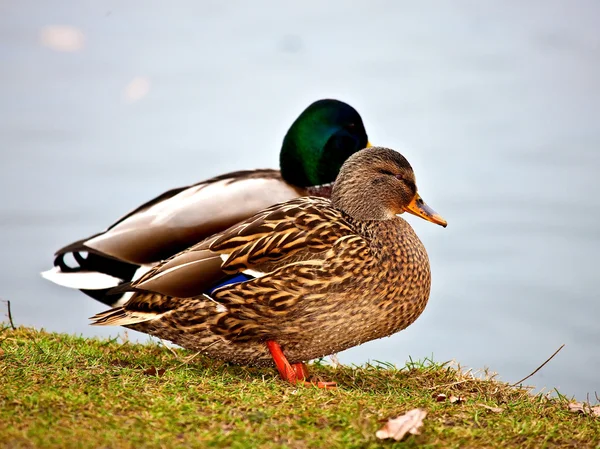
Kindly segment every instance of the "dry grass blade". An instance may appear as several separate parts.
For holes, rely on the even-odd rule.
[[[331,363],[332,367],[337,368],[342,366],[337,355],[338,354],[332,354],[329,356]]]
[[[179,358],[179,354],[164,340],[162,339],[158,339],[163,346],[167,349],[177,358]]]
[[[531,373],[522,379],[512,384],[511,387],[514,387],[520,384],[534,375],[542,368],[551,360],[562,350],[565,345],[566,344],[562,344],[551,356],[536,369]]]
[[[495,413],[501,413],[505,410],[503,408],[499,407],[494,407],[486,405],[487,404],[478,403],[477,405],[491,411]]]

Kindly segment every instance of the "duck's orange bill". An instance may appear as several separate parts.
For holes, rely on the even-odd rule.
[[[405,211],[424,219],[433,223],[446,227],[448,222],[444,219],[424,202],[418,193],[417,193],[411,202],[405,207]]]
[[[373,146],[368,140],[366,147],[367,148],[369,148]]]

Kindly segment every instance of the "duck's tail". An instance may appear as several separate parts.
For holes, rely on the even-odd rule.
[[[72,249],[73,245],[70,245],[64,249],[59,251],[56,255],[53,268],[41,273],[44,278],[56,284],[69,288],[77,289],[89,296],[111,307],[118,307],[128,300],[131,295],[127,293],[110,291],[120,285],[136,279],[147,271],[150,267],[137,265],[115,259],[111,257],[89,251],[87,248]],[[72,264],[67,263],[66,258],[72,259]]]
[[[120,326],[126,326],[136,324],[161,318],[165,313],[134,311],[127,311],[122,307],[118,307],[97,314],[89,318],[92,320],[91,325]]]

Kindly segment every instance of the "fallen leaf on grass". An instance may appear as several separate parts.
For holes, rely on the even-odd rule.
[[[600,417],[600,405],[592,406],[587,403],[575,402],[577,403],[569,403],[568,406],[569,411],[573,412],[596,417]]]
[[[376,433],[376,437],[380,439],[392,438],[398,441],[402,440],[407,433],[414,434],[420,434],[419,428],[423,425],[423,420],[427,414],[425,410],[417,408],[409,411],[404,414],[392,419],[389,419],[387,423],[380,429]]]
[[[129,362],[124,360],[120,360],[116,359],[109,362],[112,366],[122,367],[126,368],[127,367],[131,367],[132,364]]]
[[[432,396],[436,401],[437,402],[442,402],[446,400],[447,398],[447,396],[446,395],[442,393],[438,394],[434,393]]]
[[[465,400],[465,399],[459,396],[457,396],[451,395],[449,399],[450,403],[456,404],[460,404],[464,402]]]
[[[163,376],[165,372],[165,368],[158,369],[153,366],[143,371],[143,374],[148,376],[152,376],[161,377]]]
[[[501,413],[505,410],[503,408],[499,407],[494,407],[486,405],[487,404],[478,403],[477,405],[491,411],[495,413]]]

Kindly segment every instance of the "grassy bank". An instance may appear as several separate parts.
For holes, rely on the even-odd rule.
[[[0,330],[0,447],[91,447],[114,448],[152,447],[328,447],[372,448],[379,447],[523,447],[599,447],[600,419],[567,411],[567,400],[530,395],[526,390],[512,388],[493,380],[478,380],[443,365],[431,363],[416,363],[399,370],[380,367],[352,368],[311,365],[311,371],[325,380],[337,380],[338,390],[293,387],[278,380],[275,370],[238,367],[211,361],[182,350],[173,351],[165,347],[80,338],[23,328]],[[375,433],[387,419],[417,407],[428,410],[420,435],[410,435],[402,442],[376,440]]]

